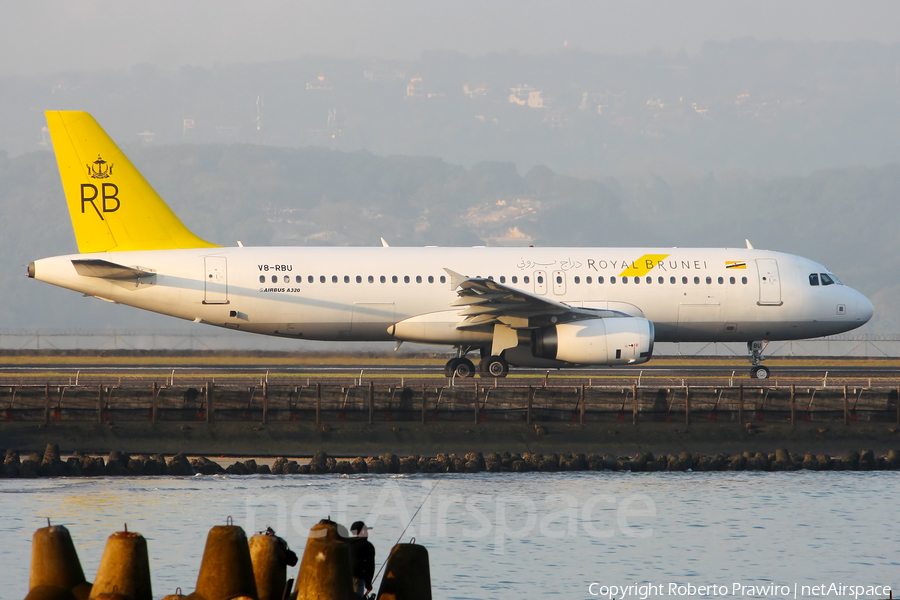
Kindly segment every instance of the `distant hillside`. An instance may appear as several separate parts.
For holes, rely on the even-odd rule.
[[[896,100],[900,91],[900,47],[863,42],[799,42],[742,40],[708,43],[696,54],[651,52],[638,56],[599,55],[571,49],[540,56],[510,52],[475,57],[449,52],[428,52],[417,60],[342,59],[318,56],[261,64],[226,64],[207,69],[188,65],[172,72],[143,63],[126,70],[103,70],[103,60],[81,72],[0,78],[0,149],[15,154],[36,150],[46,143],[44,109],[75,109],[91,111],[117,140],[155,144],[242,142],[288,147],[326,146],[345,151],[367,150],[380,155],[438,156],[452,163],[468,166],[487,161],[511,161],[525,169],[544,164],[560,173],[598,178],[647,171],[682,177],[737,168],[767,176],[808,174],[817,169],[900,162],[900,116]]]

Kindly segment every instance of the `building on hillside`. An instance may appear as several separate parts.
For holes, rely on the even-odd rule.
[[[510,88],[509,103],[516,104],[522,106],[527,106],[531,108],[544,108],[545,105],[542,91],[526,85]]]

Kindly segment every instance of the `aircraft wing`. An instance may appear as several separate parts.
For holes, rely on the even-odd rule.
[[[73,259],[72,263],[77,273],[82,276],[116,280],[138,279],[152,277],[155,273],[136,268],[129,267],[108,261],[99,259]]]
[[[457,329],[474,329],[501,323],[516,329],[524,329],[542,327],[549,323],[568,322],[591,318],[616,318],[629,316],[624,313],[616,311],[576,307],[539,295],[508,286],[486,278],[476,278],[466,277],[447,268],[443,269],[451,276],[451,284],[457,292],[458,298],[451,303],[451,307],[461,307],[460,316],[464,317],[463,321],[457,325]]]

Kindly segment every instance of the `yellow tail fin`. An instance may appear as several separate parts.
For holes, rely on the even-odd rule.
[[[90,114],[77,111],[47,111],[46,116],[78,247],[81,253],[117,251],[218,247],[197,237],[182,223]]]

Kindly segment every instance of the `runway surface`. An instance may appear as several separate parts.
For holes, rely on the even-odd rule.
[[[360,384],[375,381],[380,385],[446,385],[450,382],[444,375],[442,364],[377,364],[362,362],[317,365],[307,363],[291,365],[282,363],[244,365],[240,359],[214,364],[191,364],[189,357],[183,364],[130,364],[125,361],[100,364],[44,363],[0,365],[0,385],[29,383],[72,384],[154,381],[161,383],[215,381],[222,384],[251,385],[263,383],[304,385],[318,382]],[[751,378],[749,364],[736,360],[732,363],[718,360],[713,364],[699,361],[692,364],[647,364],[628,368],[534,369],[512,367],[506,379],[480,378],[454,380],[453,384],[510,385],[723,385],[746,385],[755,386],[802,385],[820,387],[842,385],[887,387],[900,384],[900,360],[895,364],[834,364],[824,361],[801,365],[772,361],[765,363],[772,371],[768,381]]]

